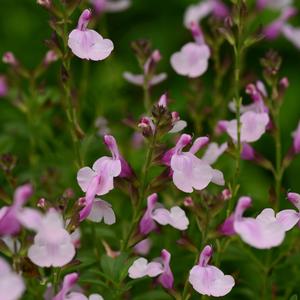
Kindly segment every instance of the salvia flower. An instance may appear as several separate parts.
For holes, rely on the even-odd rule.
[[[78,183],[81,188],[86,194],[85,199],[86,205],[80,213],[80,219],[84,220],[91,212],[95,195],[101,196],[106,194],[114,188],[114,178],[118,176],[123,177],[131,176],[132,172],[127,162],[123,158],[120,154],[115,140],[113,136],[109,135],[104,135],[104,143],[112,153],[112,157],[104,156],[100,158],[93,164],[92,169],[88,167],[84,167],[79,170],[77,174],[77,179]]]
[[[33,192],[33,188],[30,184],[26,184],[17,188],[14,194],[14,198],[12,206],[5,206],[0,209],[0,235],[13,235],[19,232],[21,228],[21,224],[19,220],[19,215],[24,211],[23,206],[28,200],[31,196]]]
[[[248,94],[253,102],[247,105],[241,105],[240,107],[240,111],[242,114],[249,111],[259,113],[263,112],[268,113],[268,108],[264,103],[264,99],[268,96],[265,85],[262,81],[259,80],[255,83],[251,83],[247,85],[245,90],[246,94]],[[229,108],[232,112],[236,112],[236,105],[234,101],[229,102]]]
[[[129,8],[131,4],[131,1],[129,0],[115,0],[117,1],[111,0],[90,0],[90,2],[93,6],[94,9],[97,14],[108,12],[120,12],[125,10]]]
[[[52,209],[38,219],[37,215],[35,216],[36,220],[31,220],[29,227],[37,232],[34,238],[34,243],[28,250],[28,256],[31,261],[35,264],[41,267],[60,267],[65,265],[70,262],[73,258],[75,254],[75,248],[72,242],[72,238],[70,234],[65,230],[64,225],[63,219],[59,213]],[[27,224],[29,224],[29,220],[34,218],[27,218]]]
[[[147,238],[137,243],[134,247],[134,251],[136,254],[143,255],[147,255],[150,251],[152,244],[151,240],[148,238]]]
[[[146,82],[150,87],[158,84],[165,80],[167,78],[167,74],[165,73],[154,74],[154,72],[158,62],[161,60],[161,55],[159,51],[160,50],[154,50],[143,65],[143,74],[134,74],[130,72],[127,71],[123,73],[123,74],[124,79],[135,85],[142,86],[144,86]]]
[[[25,285],[21,276],[17,274],[12,271],[9,265],[4,259],[0,257],[0,290],[1,300],[16,300],[20,299],[25,290]]]
[[[296,154],[300,153],[300,120],[296,129],[292,134],[293,140],[293,150],[295,154]]]
[[[107,202],[96,197],[93,203],[92,209],[90,213],[87,218],[88,220],[99,223],[103,220],[105,224],[110,225],[115,224],[116,220],[115,214],[110,203]]]
[[[191,78],[195,78],[200,76],[205,73],[208,67],[208,60],[210,56],[210,51],[209,47],[205,44],[201,30],[198,26],[193,23],[192,24],[191,30],[196,42],[190,42],[183,46],[180,51],[173,54],[170,61],[172,67],[178,75],[186,76]]]
[[[92,294],[88,297],[87,297],[83,294],[81,292],[73,291],[72,290],[74,286],[78,280],[79,277],[77,273],[71,273],[67,275],[64,278],[61,290],[58,293],[52,300],[103,300],[102,296],[98,294]]]
[[[297,193],[289,192],[287,195],[288,200],[296,207],[298,211],[292,209],[288,209],[280,211],[276,216],[276,218],[287,232],[289,230],[291,229],[298,223],[299,228],[300,226],[300,195]]]
[[[105,59],[110,55],[114,47],[112,41],[108,39],[104,39],[100,34],[93,30],[86,28],[91,18],[91,11],[87,9],[82,12],[78,22],[77,29],[74,29],[69,35],[68,41],[68,45],[71,49],[73,53],[77,56],[82,59],[92,60],[96,61]]]
[[[175,206],[168,210],[164,208],[158,208],[154,210],[152,214],[152,218],[158,223],[161,225],[169,225],[179,230],[186,230],[188,227],[189,221],[184,211],[180,207],[176,206]]]
[[[214,164],[221,155],[227,150],[228,146],[228,144],[226,143],[221,144],[220,146],[216,143],[210,143],[207,148],[203,156],[202,155],[202,160],[210,165]]]
[[[201,1],[197,4],[193,4],[188,7],[185,12],[184,17],[184,25],[188,28],[192,22],[197,24],[204,18],[211,14],[218,18],[224,18],[229,15],[229,11],[228,9],[222,1],[218,0],[204,0],[206,1]]]
[[[15,56],[12,52],[6,52],[3,54],[2,61],[5,63],[10,65],[14,67],[16,67],[20,64],[19,63]]]
[[[218,297],[224,296],[230,292],[234,286],[235,282],[233,277],[229,275],[225,275],[221,270],[214,266],[208,264],[208,263],[212,256],[213,250],[210,245],[205,246],[200,255],[198,265],[194,266],[190,271],[189,277],[189,281],[195,290],[199,293],[203,295]]]
[[[269,121],[269,115],[263,111],[258,113],[253,111],[247,111],[241,115],[240,121],[241,123],[240,137],[240,141],[242,142],[250,143],[259,140],[262,135],[266,132]],[[233,140],[235,143],[237,140],[237,120],[236,119],[229,121],[222,121],[218,124],[221,129],[226,131],[227,133]]]
[[[244,211],[251,206],[252,201],[250,197],[241,197],[239,200],[234,213],[234,220],[233,224],[234,230],[241,238],[245,242],[251,246],[260,249],[266,249],[278,246],[283,242],[285,235],[285,230],[281,224],[275,216],[275,213],[273,209],[269,208],[264,209],[256,218],[248,217],[243,217]]]
[[[209,164],[195,156],[195,153],[201,148],[208,143],[208,137],[203,137],[197,138],[194,142],[189,151],[186,152],[182,151],[184,147],[191,143],[192,137],[186,134],[182,134],[177,143],[175,147],[170,150],[166,152],[163,158],[163,162],[171,167],[172,173],[172,178],[174,183],[176,187],[182,191],[189,193],[193,192],[193,189],[200,190],[206,188],[209,183],[213,182],[220,185],[224,185],[224,181],[223,174],[219,171],[213,169]]]
[[[151,277],[155,277],[159,276],[158,281],[164,288],[169,289],[173,288],[174,279],[173,274],[171,270],[170,265],[171,254],[167,250],[163,249],[161,252],[161,257],[153,260],[152,262],[148,263],[148,260],[144,258],[140,258],[134,261],[134,262],[128,271],[129,277],[133,279],[140,278],[147,276]]]
[[[144,258],[140,258],[136,260],[135,260],[129,269],[128,272],[129,277],[133,279],[141,278],[145,276],[153,277],[157,276],[163,272],[163,268],[161,264],[161,263],[153,261],[153,262],[148,263],[148,260]]]
[[[155,222],[152,217],[152,214],[156,206],[157,201],[158,197],[156,193],[154,193],[147,197],[147,207],[145,212],[139,224],[139,230],[141,234],[146,235],[152,231],[156,229],[157,226]]]
[[[287,21],[297,13],[297,11],[294,7],[288,6],[282,7],[281,14],[275,21],[274,21],[265,28],[264,31],[265,36],[269,39],[275,39],[281,34],[298,48],[300,49],[300,28],[297,28],[287,23]]]
[[[166,209],[160,204],[157,203],[157,194],[155,193],[150,195],[147,199],[147,208],[140,222],[139,226],[139,230],[141,234],[146,235],[157,228],[156,222],[161,225],[169,225],[179,230],[186,230],[189,224],[189,221],[184,211],[180,207],[176,206],[172,207],[170,211]]]

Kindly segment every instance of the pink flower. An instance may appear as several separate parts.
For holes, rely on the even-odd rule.
[[[110,55],[114,47],[112,41],[108,39],[104,39],[100,34],[93,30],[87,29],[87,26],[91,18],[91,11],[87,9],[82,12],[82,13],[79,19],[77,29],[75,29],[69,34],[68,45],[71,49],[73,53],[77,56],[82,59],[88,59],[96,61],[105,59]]]
[[[163,269],[163,271],[158,278],[158,282],[165,288],[168,289],[172,289],[174,281],[174,277],[170,267],[171,254],[166,250],[164,248],[161,252],[161,258]]]
[[[72,242],[72,239],[70,235],[64,228],[64,224],[61,216],[55,210],[51,210],[44,216],[42,216],[38,223],[36,221],[34,226],[30,226],[37,231],[37,233],[34,238],[34,243],[28,250],[28,256],[31,261],[35,264],[41,267],[60,267],[65,265],[70,262],[73,258],[75,254],[75,248]]]
[[[0,235],[12,235],[16,234],[21,230],[21,226],[18,215],[24,210],[23,207],[28,200],[31,196],[33,192],[33,188],[30,184],[26,184],[19,187],[15,190],[13,204],[10,206],[5,206],[0,209]]]
[[[25,290],[25,286],[22,277],[12,271],[9,265],[4,259],[0,257],[0,290],[1,300],[16,300],[20,299]]]
[[[143,276],[155,277],[162,273],[163,271],[163,266],[158,262],[152,262],[148,263],[148,260],[144,258],[140,258],[134,261],[134,262],[128,270],[128,273],[129,277],[133,279],[140,278],[145,277]]]
[[[155,222],[152,217],[152,214],[157,202],[157,199],[158,197],[156,193],[154,193],[147,197],[147,208],[139,224],[139,230],[141,234],[146,235],[152,231],[157,227]]]
[[[276,217],[273,209],[269,208],[264,209],[256,218],[247,217],[243,217],[244,211],[250,206],[252,201],[250,197],[241,197],[238,202],[234,215],[234,229],[236,233],[240,236],[242,240],[251,246],[260,249],[266,249],[278,246],[283,242],[285,235],[285,231],[283,227]]]
[[[268,95],[264,84],[262,81],[258,81],[254,84],[248,84],[245,91],[251,98],[253,102],[253,103],[246,105],[241,105],[240,107],[240,111],[242,114],[249,111],[259,113],[263,112],[268,113],[268,108],[264,103],[264,99],[268,97]],[[232,112],[236,112],[236,105],[234,101],[229,102],[229,108]]]
[[[150,195],[147,199],[147,208],[140,222],[139,226],[139,230],[141,234],[146,235],[152,231],[156,229],[157,225],[154,221],[161,225],[169,225],[179,230],[186,230],[188,226],[189,221],[185,214],[184,210],[177,206],[171,207],[170,211],[166,209],[160,204],[157,203],[157,194],[155,193]]]
[[[228,8],[219,0],[205,0],[207,1],[202,1],[197,4],[190,5],[185,12],[184,17],[184,25],[188,28],[193,22],[198,24],[201,20],[212,13],[215,17],[220,18],[224,18],[228,16],[229,12]]]
[[[279,18],[274,21],[264,29],[264,33],[267,38],[270,39],[274,39],[278,37],[282,31],[283,27],[285,26],[287,21],[293,16],[296,14],[296,9],[292,7],[287,7],[283,9],[282,8],[281,14],[279,17]]]
[[[2,61],[5,63],[10,65],[14,67],[17,67],[19,64],[18,60],[16,58],[12,52],[6,52],[3,54]]]
[[[51,50],[47,51],[47,52],[44,58],[43,63],[46,65],[48,65],[58,60],[58,57],[55,51]]]
[[[251,143],[259,140],[261,136],[266,132],[267,126],[269,122],[269,117],[267,113],[261,112],[263,113],[257,113],[252,111],[248,111],[243,113],[240,119],[241,125],[240,138],[241,142]],[[236,119],[229,121],[221,121],[221,124],[227,133],[233,140],[235,143],[237,140],[237,120]]]
[[[7,81],[5,76],[0,75],[0,97],[5,97],[7,95],[8,91]]]
[[[287,194],[287,196],[288,200],[296,207],[298,211],[292,209],[288,209],[280,211],[276,216],[276,218],[278,221],[283,227],[285,231],[287,231],[291,229],[298,223],[299,228],[300,226],[300,195],[297,193],[293,193],[291,192]]]
[[[173,112],[171,113],[172,119],[172,129],[168,132],[171,133],[177,133],[181,131],[187,126],[187,122],[183,120],[181,120],[178,112]]]
[[[182,191],[189,193],[193,192],[193,189],[200,190],[204,189],[210,182],[213,182],[220,185],[224,184],[224,180],[223,175],[220,171],[214,169],[208,164],[195,156],[195,153],[208,142],[208,137],[201,137],[196,139],[188,152],[184,152],[181,150],[191,142],[192,138],[191,136],[186,134],[182,134],[177,143],[175,147],[170,150],[166,152],[163,158],[163,162],[171,167],[173,181],[176,187]]]
[[[207,245],[204,248],[201,253],[198,265],[195,266],[191,269],[189,277],[189,281],[195,290],[202,295],[206,295],[216,297],[220,297],[225,295],[229,293],[235,284],[234,278],[229,275],[225,275],[221,270],[214,266],[207,264],[212,256],[213,252],[212,247]]]
[[[171,255],[167,250],[163,249],[161,253],[161,257],[156,259],[148,264],[148,260],[144,258],[140,258],[134,261],[131,267],[129,268],[128,273],[129,277],[133,279],[139,278],[147,276],[151,277],[155,277],[159,276],[157,280],[164,288],[169,289],[173,287],[174,278],[172,272],[170,268],[170,263]]]
[[[99,223],[103,220],[105,224],[110,225],[114,224],[116,222],[116,218],[113,210],[111,204],[105,201],[98,198],[95,198],[94,202],[93,203],[92,209],[90,213],[87,218],[89,220]]]
[[[143,86],[144,82],[144,75],[140,74],[134,74],[130,72],[124,72],[123,75],[124,79],[125,79],[129,82],[135,85],[142,86]],[[165,73],[161,73],[157,75],[154,75],[149,82],[149,85],[152,86],[156,85],[162,82],[167,79],[167,74]]]
[[[70,273],[64,277],[63,284],[61,289],[59,292],[52,300],[103,300],[102,296],[98,294],[92,294],[88,297],[87,297],[83,294],[80,292],[72,291],[73,288],[77,281],[79,277],[77,273]]]
[[[115,140],[113,136],[107,135],[103,137],[106,145],[112,153],[112,157],[103,156],[96,161],[93,165],[92,169],[88,167],[84,167],[79,170],[77,174],[77,180],[79,185],[84,192],[86,192],[85,201],[86,201],[86,205],[80,213],[80,221],[84,220],[91,212],[95,195],[101,196],[106,194],[114,188],[113,179],[118,176],[123,177],[131,176],[132,172],[127,162],[123,158],[120,154]]]
[[[254,148],[250,145],[246,143],[243,143],[242,145],[241,158],[245,160],[253,160],[255,157],[255,152]]]
[[[105,12],[119,12],[128,9],[131,4],[131,1],[129,0],[115,0],[117,1],[111,0],[90,0],[90,2],[93,6],[97,14],[99,14]]]
[[[185,212],[180,207],[176,206],[175,206],[170,209],[170,211],[164,208],[158,208],[154,210],[152,214],[152,218],[158,223],[161,225],[169,225],[179,230],[185,230],[188,228],[189,222],[188,218],[186,216]]]
[[[196,43],[190,42],[183,46],[180,51],[175,53],[171,57],[171,65],[177,74],[189,77],[194,78],[198,77],[205,73],[208,67],[208,60],[210,56],[210,51],[207,45],[204,44],[200,45]]]
[[[296,28],[288,24],[285,24],[282,28],[282,33],[286,38],[287,39],[297,48],[300,49],[300,28]]]
[[[161,59],[161,55],[159,51],[158,50],[154,50],[146,61],[143,67],[144,74],[134,74],[130,72],[124,72],[123,75],[124,79],[125,79],[129,82],[135,85],[142,86],[146,83],[150,86],[150,87],[158,84],[165,80],[167,78],[167,74],[166,73],[162,73],[155,75],[154,72],[157,64]]]
[[[137,243],[134,247],[134,252],[137,254],[143,255],[147,255],[149,252],[152,245],[151,239],[147,238]]]
[[[292,134],[293,140],[293,149],[296,154],[300,153],[300,122],[299,120],[298,125],[296,129]]]
[[[226,143],[221,144],[220,146],[216,143],[210,143],[207,148],[203,156],[202,155],[202,160],[210,165],[214,164],[223,153],[227,150],[228,146],[228,144]]]

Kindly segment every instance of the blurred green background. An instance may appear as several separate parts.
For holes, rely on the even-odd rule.
[[[72,61],[72,69],[73,83],[79,93],[80,123],[86,135],[81,148],[87,166],[99,157],[108,154],[95,127],[95,119],[100,116],[106,118],[112,134],[116,137],[124,156],[139,173],[144,160],[145,148],[133,149],[130,140],[133,133],[132,129],[124,125],[123,119],[130,117],[137,122],[143,112],[142,90],[128,83],[123,79],[122,74],[126,70],[139,73],[138,65],[130,46],[132,41],[143,38],[150,39],[154,49],[159,49],[163,58],[158,67],[158,72],[168,72],[168,79],[152,90],[152,102],[156,101],[163,92],[168,91],[172,100],[171,109],[180,112],[181,118],[190,122],[186,132],[194,133],[197,126],[192,119],[189,112],[188,94],[190,81],[176,74],[170,66],[170,56],[177,51],[187,42],[192,40],[190,33],[183,26],[183,14],[188,5],[198,1],[178,0],[133,0],[130,8],[124,12],[102,15],[94,26],[100,33],[114,42],[115,48],[112,55],[104,62],[86,62],[74,57]],[[74,188],[77,196],[81,195],[76,183],[76,170],[74,166],[74,155],[63,109],[60,103],[60,62],[54,62],[38,82],[39,92],[34,100],[41,105],[33,105],[33,110],[25,114],[15,107],[13,103],[18,100],[18,93],[13,88],[8,97],[0,99],[0,154],[10,153],[16,156],[18,161],[14,173],[20,183],[27,180],[35,182],[36,188],[36,199],[42,195],[54,202],[68,186]],[[20,62],[28,69],[34,69],[43,58],[47,50],[44,40],[51,38],[51,30],[48,24],[49,14],[32,0],[1,0],[0,21],[0,55],[7,51],[12,51]],[[255,79],[261,79],[260,58],[271,48],[279,52],[283,59],[281,75],[289,77],[290,85],[285,96],[280,117],[281,123],[284,154],[292,144],[291,132],[295,129],[300,118],[300,101],[299,97],[300,77],[300,51],[281,36],[274,42],[264,41],[257,44],[248,51],[245,61],[245,75],[249,74]],[[273,183],[272,175],[249,162],[243,162],[241,176],[241,194],[253,196],[254,212],[268,205],[268,192]],[[252,287],[261,285],[260,278],[255,276],[257,270],[243,255],[239,261],[239,249],[231,249],[224,266],[225,272],[238,272],[241,287],[233,291],[226,299],[258,299]],[[125,226],[115,225],[108,229],[102,225],[98,227],[99,233],[117,247],[117,241],[130,221],[129,199],[116,190],[104,198],[112,202],[118,218]],[[174,261],[176,284],[180,282],[194,258],[185,254],[181,249],[177,251],[175,242],[179,235],[168,228],[165,232],[166,237],[163,247],[174,249],[173,254],[180,258]],[[291,263],[296,270],[285,264],[278,278],[274,274],[274,280],[280,280],[282,290],[300,292],[299,256],[294,256]],[[283,180],[285,189],[300,192],[300,157],[297,157],[287,170]],[[203,103],[208,107],[212,99],[211,93],[214,74],[211,68],[202,78]],[[254,147],[271,160],[274,160],[274,145],[271,137],[266,134]],[[225,154],[216,166],[223,171],[226,179],[230,179],[233,172],[233,160]],[[160,200],[168,204],[183,200],[183,193],[169,191],[160,196]],[[273,14],[257,14],[255,23],[265,25]],[[158,295],[142,296],[133,299],[169,299],[158,291]],[[7,193],[11,192],[2,172],[0,178],[1,187]],[[70,28],[75,28],[80,11],[78,9],[73,16],[73,23]],[[9,68],[1,62],[0,74],[5,74]],[[231,56],[231,48],[224,46],[225,55]],[[223,89],[229,89],[230,80],[226,78]],[[300,26],[299,16],[293,19],[293,24]],[[209,128],[203,127],[202,135],[210,134]],[[158,254],[161,248],[158,242],[153,251]],[[31,97],[26,85],[23,81],[25,93]],[[227,119],[235,117],[228,110]],[[287,276],[282,276],[288,269],[292,273]],[[224,107],[232,99],[224,99]],[[195,231],[195,224],[191,224],[191,232]],[[160,237],[153,236],[154,241],[159,241]],[[183,256],[187,263],[180,263]],[[90,7],[84,2],[82,8]],[[249,6],[253,5],[253,1],[249,1]],[[245,103],[250,99],[245,97]],[[209,27],[206,23],[204,30]],[[298,0],[296,4],[300,8]]]

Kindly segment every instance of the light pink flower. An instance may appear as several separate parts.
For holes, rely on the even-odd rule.
[[[90,213],[87,218],[88,220],[99,223],[103,220],[105,224],[110,225],[115,224],[116,220],[115,214],[110,203],[107,202],[96,197],[93,203],[92,209]]]
[[[152,262],[148,263],[148,260],[144,258],[140,258],[134,261],[134,262],[128,270],[128,273],[129,277],[133,279],[140,278],[145,277],[143,276],[155,277],[162,273],[163,271],[163,267],[161,263],[157,262]]]
[[[235,232],[240,236],[242,240],[251,246],[260,249],[266,249],[278,246],[283,242],[285,235],[285,231],[283,227],[280,223],[275,216],[275,213],[273,209],[269,208],[264,209],[256,218],[247,217],[243,217],[244,211],[250,206],[252,201],[250,197],[241,197],[238,202],[234,215],[234,224],[233,224]]]
[[[147,197],[147,208],[139,224],[139,230],[141,234],[146,235],[152,231],[157,227],[155,222],[152,217],[152,214],[157,202],[158,197],[156,193],[154,193]]]
[[[285,231],[287,231],[291,229],[298,223],[299,228],[300,226],[300,195],[297,193],[293,193],[291,192],[287,194],[287,196],[288,200],[296,207],[298,211],[297,211],[293,209],[289,209],[283,210],[278,213],[277,212],[276,218],[281,225],[282,225]]]
[[[8,92],[8,88],[7,81],[5,76],[0,75],[0,97],[4,97],[6,96]]]
[[[175,147],[170,150],[166,152],[163,158],[163,162],[171,167],[173,181],[176,187],[181,190],[185,192],[189,193],[193,192],[193,189],[200,190],[204,189],[210,182],[213,182],[220,185],[224,184],[224,180],[223,175],[220,171],[214,169],[208,164],[195,156],[195,153],[202,147],[208,143],[208,137],[201,137],[196,139],[188,152],[182,152],[183,148],[190,144],[192,137],[186,134],[182,134],[177,143]]]
[[[206,295],[210,296],[219,297],[223,296],[229,293],[235,284],[234,278],[229,275],[225,275],[221,270],[214,266],[207,264],[212,256],[213,252],[212,248],[213,247],[206,245],[201,253],[198,265],[195,266],[191,269],[189,277],[189,281],[195,290],[202,295]]]
[[[19,187],[15,190],[13,204],[10,206],[5,206],[0,209],[0,235],[13,235],[18,233],[21,229],[21,225],[18,217],[21,212],[23,212],[23,206],[28,200],[31,196],[33,192],[33,188],[30,184],[26,184]]]
[[[148,238],[147,238],[137,243],[134,247],[134,251],[136,254],[143,255],[147,255],[150,251],[152,244],[151,240]]]
[[[114,188],[113,182],[115,177],[119,176],[123,177],[130,176],[132,171],[127,163],[122,157],[119,152],[115,139],[109,135],[104,136],[104,141],[107,146],[112,153],[112,157],[104,156],[98,159],[93,165],[92,169],[88,167],[84,167],[79,170],[77,174],[77,180],[79,185],[84,192],[86,192],[85,200],[87,205],[81,210],[80,215],[80,219],[83,220],[90,214],[95,196],[96,195],[102,196],[106,194]]]
[[[155,193],[150,195],[147,199],[147,208],[140,222],[139,226],[139,230],[141,234],[146,235],[152,231],[156,229],[157,225],[154,221],[161,225],[169,225],[179,230],[186,230],[189,224],[189,221],[184,211],[180,207],[176,206],[172,207],[170,211],[166,209],[159,203],[157,203],[157,194]]]
[[[282,33],[286,38],[287,39],[297,48],[300,49],[300,29],[298,26],[297,28],[292,26],[288,24],[285,24],[282,28]]]
[[[167,78],[167,74],[166,73],[154,74],[155,69],[158,63],[161,59],[162,58],[160,53],[159,50],[154,50],[143,65],[143,74],[134,74],[130,72],[124,72],[123,75],[124,79],[131,83],[135,85],[142,86],[146,84],[150,86],[150,87],[158,84],[165,80]]]
[[[168,132],[171,133],[177,133],[181,131],[187,126],[187,122],[183,120],[181,120],[178,112],[173,112],[171,113],[172,119],[172,129]]]
[[[90,0],[90,2],[93,6],[97,14],[103,13],[106,12],[120,12],[125,10],[128,9],[131,4],[131,1],[129,0]]]
[[[64,278],[61,290],[58,293],[52,300],[103,300],[102,296],[98,294],[92,294],[88,297],[87,297],[83,294],[80,292],[74,291],[74,286],[76,283],[79,277],[77,273],[71,273],[67,275]]]
[[[4,259],[0,257],[0,294],[1,300],[16,300],[20,299],[25,290],[25,286],[22,277],[12,271],[9,265]]]
[[[174,53],[171,57],[171,65],[177,74],[189,77],[194,78],[198,77],[205,73],[208,67],[208,60],[210,56],[210,51],[208,46],[204,44],[200,45],[196,43],[190,42],[181,48],[180,52]]]
[[[197,4],[193,4],[188,7],[185,12],[184,17],[184,23],[185,27],[189,27],[191,23],[197,23],[197,24],[204,18],[212,13],[215,17],[220,18],[224,18],[228,15],[229,11],[227,7],[219,0],[204,0],[206,1],[202,1]]]
[[[91,11],[87,9],[82,12],[82,13],[79,19],[77,29],[75,29],[69,34],[68,45],[71,49],[73,53],[77,56],[82,59],[94,60],[95,61],[102,60],[108,57],[111,53],[114,47],[112,41],[108,39],[104,39],[100,34],[93,30],[87,29],[87,26],[91,18]]]
[[[228,144],[226,143],[221,144],[220,146],[216,143],[210,143],[207,148],[203,156],[202,155],[202,160],[210,165],[214,164],[223,153],[227,150],[228,146]]]
[[[263,112],[261,113],[257,113],[253,111],[248,111],[243,113],[240,119],[241,124],[240,139],[243,144],[243,142],[250,143],[259,140],[261,136],[266,132],[267,126],[269,122],[269,118],[268,114]],[[237,120],[236,119],[229,121],[221,121],[221,125],[227,133],[233,140],[235,143],[237,140]]]
[[[296,129],[292,134],[293,140],[293,149],[296,154],[300,153],[300,122],[299,120],[298,125]]]
[[[144,276],[155,277],[159,276],[157,280],[164,288],[169,289],[173,287],[174,278],[172,272],[170,268],[170,263],[171,255],[167,250],[163,249],[161,253],[161,257],[157,258],[153,261],[149,263],[147,259],[143,258],[140,258],[134,261],[134,262],[128,271],[129,277],[133,279],[144,277]]]
[[[20,64],[19,63],[14,54],[15,53],[10,52],[6,52],[3,54],[2,61],[5,63],[14,67],[16,67]]]
[[[72,239],[70,235],[64,228],[64,224],[61,216],[55,210],[51,210],[44,216],[42,216],[38,225],[35,229],[34,228],[37,224],[36,222],[32,227],[37,233],[34,238],[34,243],[28,250],[28,256],[31,261],[35,264],[41,267],[60,267],[65,265],[70,262],[73,258],[75,254],[75,248],[72,242]]]
[[[163,269],[163,271],[158,278],[158,282],[165,288],[168,289],[172,289],[174,281],[174,277],[170,267],[171,254],[165,249],[164,248],[161,252],[161,258]]]
[[[264,29],[264,33],[267,38],[270,39],[274,39],[278,37],[282,31],[283,27],[285,26],[287,21],[293,16],[296,14],[296,9],[292,7],[287,7],[283,9],[282,8],[279,18],[274,21]]]
[[[130,72],[127,71],[123,73],[123,75],[124,79],[133,84],[139,86],[143,86],[144,82],[144,75],[140,74],[134,74]],[[165,73],[161,73],[157,75],[154,75],[149,82],[149,85],[152,86],[156,85],[162,82],[167,79],[167,74]]]
[[[153,211],[152,215],[152,219],[153,219],[158,223],[161,225],[169,225],[179,230],[185,230],[188,228],[189,222],[188,218],[186,216],[185,212],[180,207],[176,206],[175,206],[170,209],[170,211],[164,208],[158,208]]]

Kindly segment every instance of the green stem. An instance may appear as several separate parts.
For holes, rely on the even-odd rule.
[[[275,133],[274,137],[275,139],[276,159],[275,183],[275,193],[276,197],[275,208],[278,209],[280,204],[281,189],[282,175],[282,154],[281,137],[279,119],[279,115],[277,112],[274,117],[275,117],[275,124],[276,128],[275,129]]]
[[[151,107],[151,103],[150,90],[149,81],[147,77],[148,76],[145,76],[144,81],[143,88],[144,96],[143,98],[145,111],[148,113],[150,112]]]
[[[140,187],[139,194],[139,198],[136,207],[134,207],[133,221],[129,230],[126,236],[122,245],[121,250],[126,250],[130,247],[129,242],[132,235],[138,223],[141,216],[143,200],[144,200],[147,187],[146,182],[147,184],[147,175],[150,168],[153,157],[153,153],[157,140],[157,131],[155,131],[153,136],[150,142],[147,153],[145,163],[143,167]],[[157,124],[156,125],[156,129],[158,126],[160,121],[158,120]]]
[[[62,61],[66,79],[63,77],[64,101],[66,108],[66,112],[71,134],[76,160],[76,167],[79,168],[83,166],[83,162],[80,150],[80,135],[82,134],[77,118],[76,110],[72,102],[71,85],[70,75],[71,69],[70,67],[71,63],[67,44],[68,28],[68,18],[65,14],[63,21],[64,33],[63,40],[64,48],[64,52],[62,57]]]

